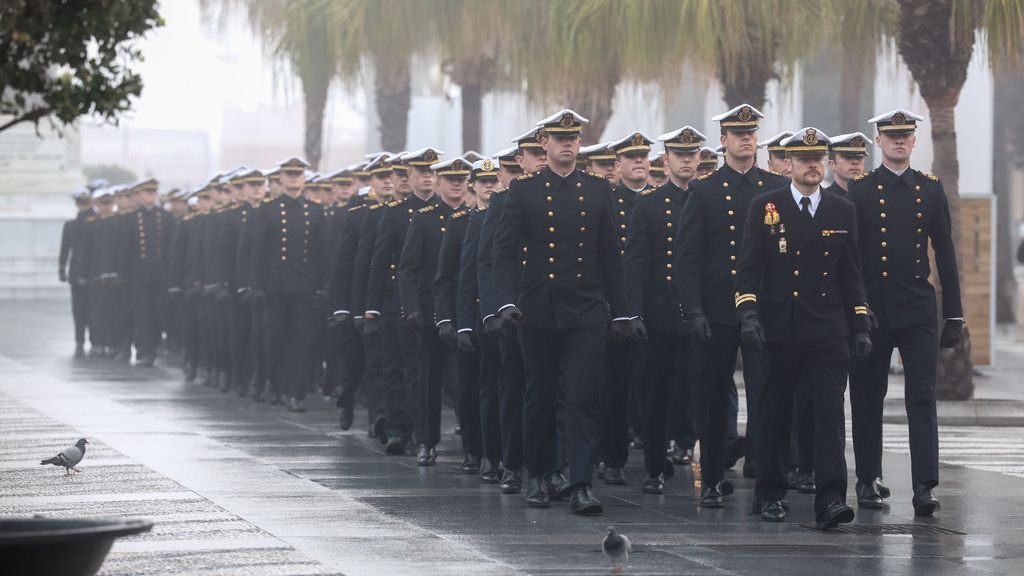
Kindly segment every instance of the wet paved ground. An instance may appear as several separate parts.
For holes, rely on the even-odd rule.
[[[456,470],[460,457],[450,413],[446,415],[444,440],[436,468],[418,468],[411,457],[385,457],[379,444],[365,436],[365,412],[348,433],[337,429],[336,410],[311,397],[309,413],[297,415],[182,382],[174,367],[147,369],[68,359],[70,329],[64,305],[0,304],[5,329],[0,335],[0,515],[101,516],[145,517],[156,521],[154,532],[118,541],[102,574],[599,574],[611,571],[598,547],[605,528],[612,523],[633,540],[635,552],[625,574],[964,574],[1024,574],[1024,428],[942,427],[942,459],[962,466],[944,465],[938,491],[944,507],[937,519],[914,520],[909,500],[909,469],[904,425],[887,425],[885,472],[894,493],[889,511],[858,513],[857,521],[841,533],[824,534],[811,530],[810,496],[792,495],[790,522],[768,525],[746,513],[752,482],[736,478],[738,490],[724,511],[697,509],[691,472],[682,469],[663,496],[643,496],[639,490],[641,453],[632,452],[627,486],[595,488],[607,507],[603,518],[581,518],[570,515],[564,502],[546,510],[526,510],[520,497],[503,495]],[[65,478],[61,470],[36,464],[81,435],[92,441],[80,475]]]

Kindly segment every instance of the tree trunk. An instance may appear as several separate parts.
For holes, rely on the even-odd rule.
[[[996,258],[995,314],[997,323],[1013,323],[1016,319],[1014,305],[1017,295],[1017,284],[1014,272],[1016,243],[1012,226],[1019,221],[1020,216],[1012,211],[1012,196],[1010,176],[1018,157],[1014,147],[1015,130],[1019,129],[1018,122],[1000,122],[993,123],[993,191],[997,201],[995,242],[997,250]],[[996,75],[994,90],[994,118],[1015,118],[1017,106],[1024,93],[1024,74],[1014,72]]]
[[[305,108],[304,150],[306,158],[313,170],[319,170],[323,146],[323,126],[327,97],[329,92],[330,78],[323,73],[314,73],[303,75],[302,80]]]
[[[463,151],[472,150],[480,151],[482,144],[482,102],[484,91],[483,86],[478,82],[471,81],[461,85],[462,136],[462,145]]]
[[[774,72],[769,68],[747,75],[733,75],[720,71],[719,77],[723,91],[723,98],[730,109],[743,104],[747,104],[762,110],[766,101],[766,88],[769,81],[774,78]]]
[[[408,124],[408,115],[411,104],[410,74],[409,61],[387,62],[377,58],[375,73],[375,99],[380,122],[380,140],[382,148],[386,151],[397,153],[403,151],[406,145]]]
[[[959,190],[959,167],[956,144],[955,107],[964,84],[973,49],[973,36],[968,40],[958,38],[953,29],[953,0],[899,0],[901,11],[897,45],[899,52],[919,87],[921,95],[929,107],[933,144],[933,170],[942,182],[949,201],[952,233],[957,252],[957,262],[963,287]],[[936,398],[941,399],[968,400],[973,394],[973,368],[970,356],[971,346],[969,330],[965,329],[961,343],[956,348],[940,350],[937,378]],[[958,18],[971,18],[975,14],[969,10],[962,10],[957,13]],[[962,22],[968,29],[974,31],[971,22]],[[940,294],[941,303],[941,287],[936,287]]]
[[[580,84],[570,89],[566,99],[569,106],[587,118],[589,122],[583,131],[583,145],[590,145],[600,142],[613,112],[614,99],[619,81],[618,74],[610,74],[604,79],[595,78],[595,82],[587,84]]]

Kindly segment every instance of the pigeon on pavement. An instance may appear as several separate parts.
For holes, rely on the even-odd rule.
[[[41,465],[51,464],[57,466],[63,466],[66,471],[66,475],[70,475],[71,470],[77,472],[81,472],[75,466],[80,463],[84,456],[88,442],[85,438],[80,438],[75,445],[65,449],[53,457],[40,462]]]
[[[624,535],[619,534],[614,527],[609,527],[606,536],[602,542],[602,551],[605,556],[610,559],[613,565],[620,565],[628,561],[631,550],[631,541]]]

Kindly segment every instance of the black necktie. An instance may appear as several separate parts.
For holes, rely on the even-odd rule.
[[[805,196],[800,199],[801,210],[801,214],[807,222],[811,222],[813,217],[810,211],[811,201],[812,200],[808,197]]]

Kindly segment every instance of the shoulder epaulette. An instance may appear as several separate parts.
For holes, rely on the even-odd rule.
[[[421,213],[427,213],[433,211],[436,207],[437,206],[432,204],[419,209],[418,211]]]
[[[376,204],[369,206],[368,210],[376,210],[386,205],[383,204]]]
[[[460,218],[465,216],[470,212],[467,210],[461,210],[454,212],[451,216],[452,219],[455,219]]]
[[[348,212],[353,212],[362,208],[364,208],[368,206],[365,204],[361,204],[356,206],[348,208]]]
[[[85,219],[86,222],[92,222],[96,220],[98,218],[94,215],[89,215],[91,216],[87,216]]]
[[[311,199],[308,201],[316,204],[321,205],[322,203],[320,200],[316,199]]]
[[[939,179],[936,175],[920,171],[918,171],[919,174],[933,181],[939,181]]]
[[[698,177],[697,179],[700,180],[704,180],[713,175],[716,172],[712,172],[708,173]]]
[[[656,188],[651,187],[653,188],[648,188],[643,190],[639,193],[641,197],[642,196],[647,196],[651,194],[656,191]]]
[[[515,178],[518,180],[527,180],[533,178],[534,174],[532,173],[530,174],[524,174],[517,177]]]
[[[782,177],[782,174],[773,170],[769,169],[765,171],[773,175]]]
[[[853,178],[854,181],[858,181],[863,179],[867,177],[869,173],[867,172],[862,172]]]
[[[385,205],[388,207],[393,207],[398,206],[401,202],[402,201],[393,200],[388,202]]]

